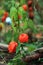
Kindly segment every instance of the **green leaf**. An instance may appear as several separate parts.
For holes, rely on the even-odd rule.
[[[23,20],[23,24],[24,24],[22,27],[25,31],[28,27],[28,22],[26,18]]]
[[[15,7],[11,7],[10,12],[10,17],[13,18],[14,16],[14,20],[17,20],[18,19],[17,10]]]
[[[14,41],[18,41],[18,37],[19,33],[17,32],[15,32],[13,36],[14,36]]]
[[[41,7],[42,9],[43,7],[43,0],[38,0],[38,2]]]
[[[18,2],[16,2],[15,5],[16,8],[19,7],[20,3]]]
[[[17,49],[16,50],[16,54],[19,53],[21,45],[19,42]]]
[[[39,14],[36,10],[34,13],[34,19],[36,24],[41,24],[41,19]]]
[[[33,22],[30,18],[28,24],[28,25],[31,30],[35,33],[39,32],[38,31],[36,27],[35,28],[34,20]]]
[[[36,45],[30,44],[28,48],[28,51],[31,52],[35,50],[37,48]]]
[[[29,47],[30,44],[28,43],[24,43],[23,46]]]
[[[25,18],[27,14],[26,15],[26,11],[24,11],[22,7],[19,7],[18,11],[18,15],[19,13],[21,15],[23,20],[25,19],[23,18]]]
[[[0,16],[2,16],[4,12],[4,10],[2,9],[0,9]]]
[[[26,3],[26,0],[20,0],[20,4],[22,5]]]
[[[10,30],[6,33],[5,34],[5,42],[8,43],[11,41],[12,37],[12,32]]]

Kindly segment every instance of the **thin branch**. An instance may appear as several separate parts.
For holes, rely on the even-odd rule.
[[[4,47],[7,48],[9,46],[6,44],[0,43],[0,47]]]
[[[42,57],[43,59],[43,54],[41,53],[36,53],[30,56],[27,56],[24,58],[21,59],[25,62],[30,62],[36,60],[37,60]]]

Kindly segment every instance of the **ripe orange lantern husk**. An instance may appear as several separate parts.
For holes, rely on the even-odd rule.
[[[8,12],[4,12],[4,16],[7,17],[8,17]]]
[[[33,8],[31,7],[29,7],[29,11],[33,11]]]
[[[23,17],[20,15],[18,15],[18,19],[21,19]]]
[[[34,13],[33,12],[29,12],[29,18],[33,19],[34,17]]]
[[[4,15],[2,18],[2,22],[5,22],[6,17]]]
[[[21,7],[26,11],[27,11],[28,8],[26,4],[25,4]]]
[[[28,35],[23,33],[23,35],[22,33],[19,37],[19,41],[22,43],[28,42],[29,38],[29,36]]]
[[[41,38],[42,34],[41,33],[37,33],[39,34],[36,34],[36,38]]]
[[[28,2],[28,6],[32,5],[32,0],[29,0]]]
[[[15,42],[13,41],[9,43],[8,50],[9,53],[13,53],[16,52],[16,47],[19,45]]]

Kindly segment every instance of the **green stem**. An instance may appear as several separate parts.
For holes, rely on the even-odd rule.
[[[18,29],[20,33],[20,22],[18,17]],[[18,15],[18,7],[17,9],[17,17]]]
[[[11,26],[12,26],[13,31],[16,32],[16,27],[14,27],[14,23],[12,22]]]
[[[14,6],[14,0],[12,0],[12,6]]]

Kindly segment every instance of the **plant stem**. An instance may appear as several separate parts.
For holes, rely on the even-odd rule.
[[[16,32],[16,27],[15,29],[13,21],[11,25],[14,32]]]
[[[18,29],[20,33],[20,22],[18,17]],[[17,16],[18,14],[18,8],[17,10]]]
[[[12,0],[12,6],[14,6],[14,0]]]

